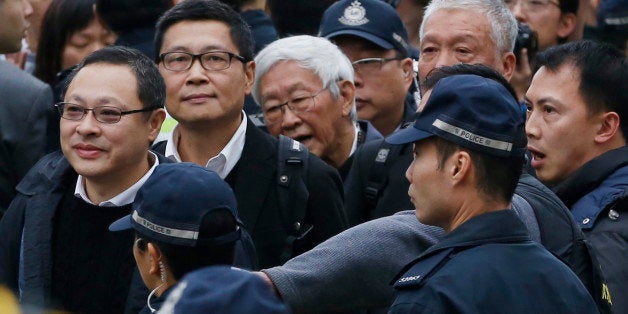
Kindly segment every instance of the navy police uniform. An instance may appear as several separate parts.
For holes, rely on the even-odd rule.
[[[404,268],[394,284],[396,298],[391,308],[390,313],[548,313],[597,313],[596,305],[584,286],[575,274],[564,264],[539,245],[531,241],[526,228],[513,211],[507,210],[500,210],[475,217],[462,224]]]

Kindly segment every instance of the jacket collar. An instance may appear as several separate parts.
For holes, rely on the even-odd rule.
[[[628,146],[609,151],[589,161],[565,180],[553,188],[553,190],[570,210],[574,204],[582,197],[595,189],[613,173],[618,169],[628,165]]]
[[[507,209],[487,213],[474,217],[464,223],[448,234],[439,242],[425,251],[421,256],[422,257],[444,249],[460,247],[476,246],[488,243],[505,243],[527,241],[531,241],[528,230],[514,211]]]

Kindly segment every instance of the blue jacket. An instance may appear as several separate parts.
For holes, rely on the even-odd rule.
[[[464,223],[447,235],[438,243],[427,250],[414,261],[404,268],[394,284],[396,291],[396,298],[391,308],[390,313],[586,313],[597,313],[596,305],[584,286],[575,274],[564,264],[538,244],[531,241],[526,228],[513,211],[502,210],[477,216]]]
[[[582,229],[596,256],[609,289],[614,313],[628,313],[628,301],[626,297],[628,289],[628,156],[628,147],[623,147],[605,153],[589,161],[564,181],[553,188],[556,193],[570,209],[575,220]]]

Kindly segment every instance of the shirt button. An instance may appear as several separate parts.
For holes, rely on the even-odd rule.
[[[582,222],[583,224],[587,224],[591,221],[590,220],[589,218],[585,218]]]

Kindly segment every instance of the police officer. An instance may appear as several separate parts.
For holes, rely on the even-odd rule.
[[[404,268],[394,283],[396,297],[390,313],[426,312],[435,313],[467,312],[526,313],[593,313],[597,311],[595,303],[579,279],[567,266],[538,244],[533,243],[525,226],[510,208],[512,196],[521,172],[526,144],[523,116],[515,99],[500,83],[474,75],[457,75],[440,80],[430,92],[424,108],[413,126],[393,134],[387,141],[394,144],[413,143],[413,161],[405,173],[410,185],[408,192],[416,208],[415,215],[421,223],[442,227],[446,233],[445,237]]]

